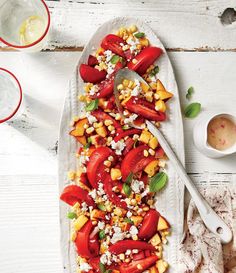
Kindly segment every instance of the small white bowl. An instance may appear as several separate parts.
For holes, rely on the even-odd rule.
[[[199,121],[198,121],[194,127],[193,132],[193,137],[194,143],[197,149],[202,153],[208,157],[213,158],[218,158],[235,153],[236,151],[236,143],[231,147],[227,149],[223,150],[218,150],[209,145],[207,141],[207,130],[209,122],[214,118],[218,117],[219,116],[225,117],[231,120],[236,124],[236,116],[231,113],[215,111],[216,112],[210,112],[203,114]]]

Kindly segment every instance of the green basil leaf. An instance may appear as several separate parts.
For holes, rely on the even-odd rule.
[[[192,86],[188,88],[186,96],[187,99],[190,100],[194,92],[194,88]]]
[[[143,38],[145,35],[145,33],[141,32],[137,32],[139,33],[135,33],[134,36],[137,38]]]
[[[134,222],[130,219],[126,217],[125,219],[124,217],[124,222],[132,224],[134,224]]]
[[[87,137],[87,142],[84,146],[84,149],[88,149],[90,147],[91,143],[92,142],[90,136],[88,139]]]
[[[77,218],[77,214],[73,212],[68,212],[67,217],[69,219],[76,219]]]
[[[105,273],[106,272],[106,268],[104,264],[100,262],[99,261],[99,265],[100,273]]]
[[[94,99],[96,100],[92,100],[91,102],[86,105],[85,110],[88,111],[92,111],[98,108],[98,101],[99,103],[98,99]]]
[[[128,184],[124,183],[123,186],[123,190],[127,197],[128,196],[129,197],[131,193],[131,188]]]
[[[196,102],[194,103],[192,103],[187,106],[184,111],[184,113],[185,117],[190,118],[194,118],[198,115],[201,110],[201,104]]]
[[[113,55],[110,61],[112,64],[115,64],[119,62],[120,58],[121,57],[117,55]]]
[[[103,211],[106,211],[106,208],[104,204],[101,203],[97,205],[98,208]]]
[[[155,175],[155,176],[150,179],[149,188],[150,192],[155,192],[159,191],[166,185],[168,178],[167,174],[163,172],[160,172]]]
[[[126,184],[131,184],[131,183],[133,179],[133,174],[134,176],[133,172],[130,172],[128,176],[125,181]]]
[[[99,237],[100,239],[104,239],[106,237],[105,232],[104,230],[100,230],[99,233]]]

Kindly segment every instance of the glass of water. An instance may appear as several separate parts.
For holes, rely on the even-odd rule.
[[[7,70],[3,68],[0,68],[0,123],[2,123],[12,118],[15,116],[19,109],[22,101],[22,89],[20,84],[18,80],[14,74]]]
[[[44,0],[0,0],[0,41],[1,41],[8,46],[19,50],[27,52],[31,52],[40,51],[45,43],[47,39],[50,25],[50,15],[49,10]]]

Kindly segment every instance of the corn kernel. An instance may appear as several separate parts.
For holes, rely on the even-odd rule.
[[[71,241],[75,241],[77,236],[77,232],[73,231],[71,234]]]
[[[143,153],[145,157],[148,157],[149,154],[147,150],[143,150],[145,151]]]
[[[104,163],[105,166],[110,167],[111,166],[111,162],[109,160],[105,160]]]
[[[124,253],[123,253],[119,254],[119,256],[120,260],[124,260],[125,258],[125,257]]]
[[[150,148],[148,151],[150,154],[150,155],[154,156],[155,155],[155,151],[154,150]]]
[[[108,129],[110,131],[112,131],[116,128],[114,126],[110,125],[109,124]]]
[[[94,128],[92,127],[88,127],[90,128],[86,129],[86,133],[88,134],[92,134],[90,133],[94,132]]]
[[[128,88],[132,88],[134,83],[133,81],[129,81]]]
[[[112,120],[105,120],[104,123],[106,126],[112,125],[113,124]]]
[[[114,157],[113,156],[109,156],[108,159],[108,160],[112,162],[114,159]]]
[[[129,29],[130,32],[133,33],[137,31],[137,26],[135,25],[131,25]]]
[[[134,240],[138,240],[138,236],[137,235],[133,235],[132,238]]]
[[[137,64],[138,60],[134,58],[132,61],[133,64]]]
[[[117,87],[118,91],[119,90],[125,89],[124,88],[123,84],[119,84]]]
[[[144,206],[146,207],[143,207],[143,211],[149,211],[149,207],[148,206]]]
[[[71,181],[75,180],[76,176],[76,173],[73,171],[69,171],[67,175],[69,180],[73,180]]]
[[[129,82],[129,80],[125,79],[123,81],[123,86],[126,87],[128,86]]]
[[[116,120],[120,120],[121,118],[121,117],[120,113],[117,113],[115,117]]]

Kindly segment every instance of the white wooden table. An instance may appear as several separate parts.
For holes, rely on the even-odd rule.
[[[59,228],[58,205],[57,172],[57,142],[60,116],[64,98],[70,78],[84,46],[98,26],[107,20],[117,16],[132,15],[149,23],[159,36],[168,50],[175,71],[183,105],[186,104],[185,96],[187,88],[192,85],[195,89],[194,100],[202,103],[203,111],[223,107],[236,112],[236,23],[223,26],[222,21],[228,22],[235,17],[221,16],[226,8],[236,8],[236,2],[232,0],[179,0],[144,0],[140,1],[110,0],[79,1],[73,0],[47,0],[52,17],[51,37],[45,52],[29,55],[23,54],[2,46],[0,54],[0,65],[14,72],[21,82],[25,96],[25,108],[23,116],[16,120],[0,126],[0,266],[0,272],[7,273],[62,273],[59,246]],[[197,120],[184,120],[184,124],[186,143],[186,166],[189,173],[196,182],[210,181],[214,183],[226,183],[230,181],[236,182],[236,155],[217,160],[209,159],[200,154],[193,145],[192,138],[192,128]]]

